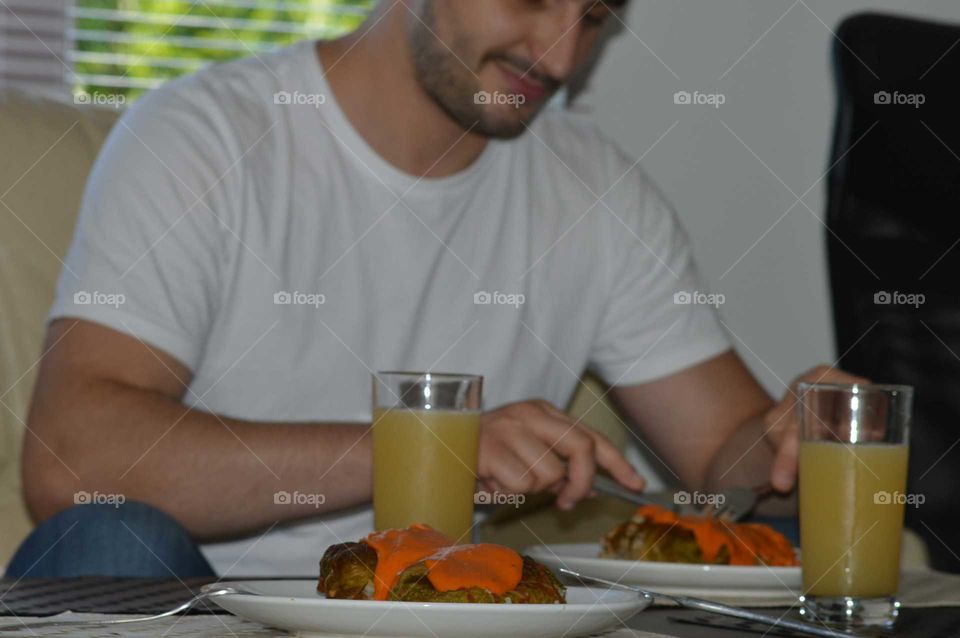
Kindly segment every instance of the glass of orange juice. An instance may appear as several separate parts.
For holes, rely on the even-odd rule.
[[[471,542],[476,485],[483,377],[477,375],[393,371],[373,374],[373,497],[375,526],[377,530],[406,527],[414,523],[425,523],[463,543]]]
[[[845,626],[891,626],[900,610],[896,597],[899,577],[900,549],[907,493],[908,440],[913,391],[910,386],[878,385],[800,384],[798,405],[801,434],[799,466],[800,531],[803,591],[801,613],[810,620]]]

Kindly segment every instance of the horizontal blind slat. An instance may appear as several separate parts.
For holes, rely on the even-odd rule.
[[[195,70],[204,64],[203,60],[176,58],[165,58],[131,54],[72,51],[68,53],[68,59],[75,62],[87,62],[101,64],[126,65],[136,65],[149,67],[174,69]]]
[[[154,13],[77,8],[72,12],[75,18],[132,24],[140,24],[175,25],[181,27],[206,28],[210,29],[225,28],[237,31],[288,33],[307,35],[311,33],[310,25],[297,22],[281,22],[212,16]]]
[[[328,2],[318,7],[314,5],[294,2],[274,1],[269,4],[269,8],[287,11],[313,11],[323,15],[352,15],[360,17],[366,16],[369,11],[370,6],[350,4],[338,4],[334,2]],[[212,7],[259,9],[264,8],[263,0],[204,0],[203,4]],[[183,4],[190,4],[191,0],[179,0]]]
[[[104,75],[77,73],[76,76],[79,83],[87,86],[98,87],[149,89],[156,88],[165,82],[165,79],[159,79],[137,78],[124,76]]]
[[[150,49],[153,45],[165,43],[184,48],[197,48],[241,52],[251,52],[266,51],[276,47],[272,45],[251,41],[226,40],[206,37],[182,36],[167,35],[150,37],[139,34],[131,34],[115,32],[81,29],[70,29],[68,34],[73,42],[128,44],[142,46]]]

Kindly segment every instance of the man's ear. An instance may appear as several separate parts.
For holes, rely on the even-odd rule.
[[[566,86],[566,106],[573,104],[577,98],[589,89],[589,81],[595,68],[599,62],[611,40],[625,30],[624,23],[628,6],[615,11],[613,16],[608,17],[601,30],[590,54],[582,66],[571,76]]]

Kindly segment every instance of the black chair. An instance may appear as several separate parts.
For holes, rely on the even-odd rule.
[[[835,54],[839,109],[829,183],[828,251],[839,366],[877,381],[910,384],[916,388],[910,457],[909,492],[925,496],[925,504],[907,510],[907,524],[925,539],[934,569],[960,573],[960,226],[960,27],[878,14],[862,14],[846,19],[839,28]]]

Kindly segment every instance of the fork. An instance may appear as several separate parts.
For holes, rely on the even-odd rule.
[[[603,475],[596,474],[592,486],[597,492],[620,498],[638,505],[661,505],[675,510],[680,506],[684,507],[686,512],[723,519],[730,522],[735,522],[742,519],[752,511],[758,501],[772,493],[772,487],[769,483],[755,487],[738,487],[725,490],[717,495],[718,505],[707,505],[702,508],[691,507],[689,504],[677,502],[675,495],[669,495],[665,501],[663,494],[652,494],[640,493],[629,490]]]
[[[7,632],[21,630],[43,629],[57,627],[81,627],[86,626],[93,627],[107,625],[116,625],[149,622],[171,617],[190,610],[201,602],[220,596],[233,594],[258,595],[254,592],[230,587],[220,587],[204,591],[178,606],[167,611],[153,615],[134,618],[129,618],[94,620],[63,620],[41,621],[0,626],[0,632]]]
[[[579,573],[565,568],[559,568],[560,572],[584,582],[593,582],[637,593],[647,600],[662,599],[668,600],[682,607],[759,623],[774,628],[785,628],[805,634],[828,638],[861,638],[861,634],[837,630],[782,618],[778,618],[754,612],[747,609],[703,599],[686,596],[665,594]]]
[[[714,506],[707,505],[704,509],[703,514],[733,522],[739,521],[751,512],[759,501],[773,493],[773,487],[769,482],[755,487],[737,487],[722,491],[718,496],[723,496],[722,502],[718,499],[718,505]]]

